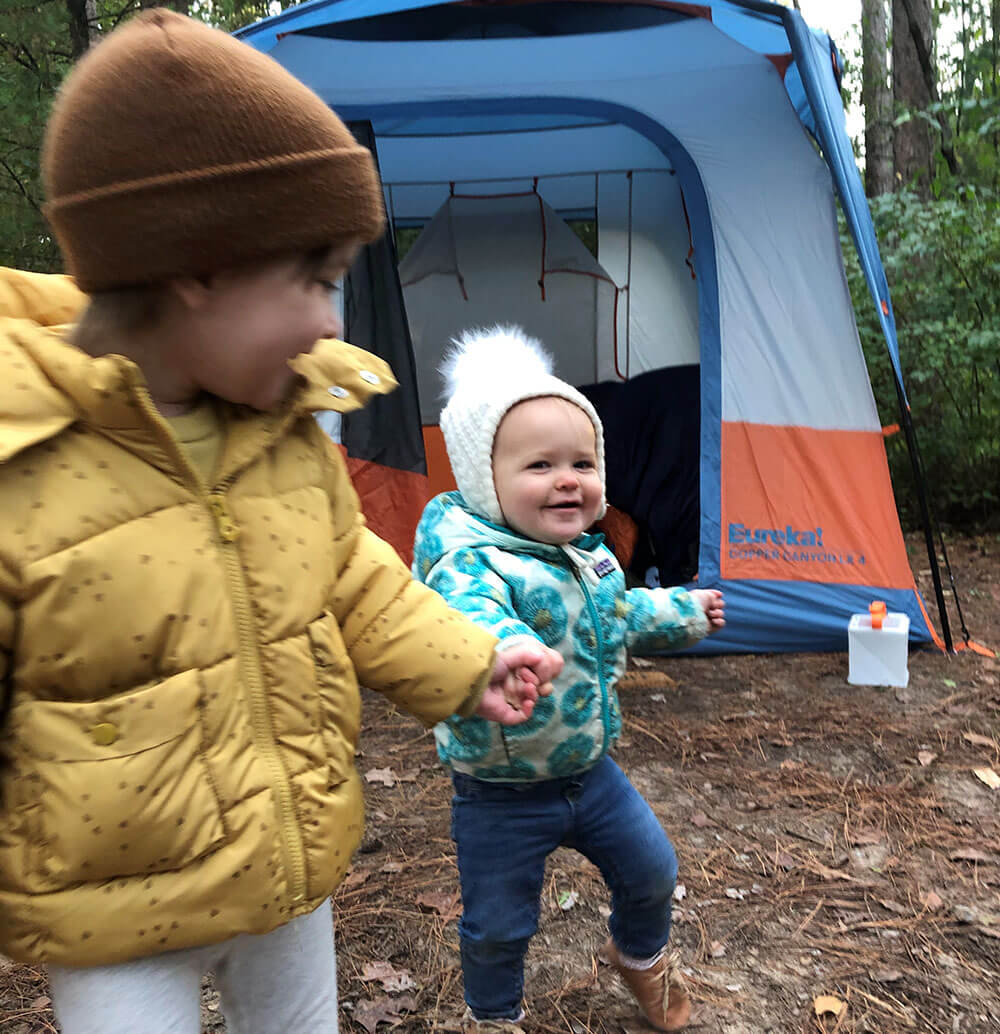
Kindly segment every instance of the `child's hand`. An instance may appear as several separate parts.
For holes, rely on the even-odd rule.
[[[551,680],[562,670],[563,660],[559,653],[539,643],[514,647],[497,654],[491,681],[475,713],[481,717],[507,725],[521,724],[531,716],[538,697],[548,695],[552,691]]]
[[[709,634],[725,626],[724,610],[725,606],[723,594],[720,590],[696,590],[689,591],[691,596],[703,610],[709,623]]]
[[[517,675],[526,682],[532,682],[537,685],[538,696],[548,696],[552,691],[552,680],[558,676],[562,670],[564,663],[563,656],[556,651],[540,644],[529,648],[533,651],[541,650],[541,658],[537,663],[524,665],[517,669]],[[508,662],[510,662],[509,654],[514,651],[506,651]]]

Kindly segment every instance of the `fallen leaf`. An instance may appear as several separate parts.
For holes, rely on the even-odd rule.
[[[1000,776],[991,767],[981,767],[973,769],[974,775],[982,782],[990,788],[994,790],[1000,788]]]
[[[963,739],[967,742],[974,745],[983,746],[995,750],[1000,750],[997,741],[987,736],[982,735],[975,733],[967,732],[963,734]]]
[[[778,866],[787,871],[789,871],[796,868],[797,864],[794,858],[789,854],[787,852],[779,851],[776,855],[775,861]]]
[[[747,890],[736,888],[726,888],[724,892],[727,898],[738,900],[744,900],[747,894]]]
[[[875,980],[881,983],[892,983],[902,979],[903,974],[899,971],[894,969],[881,969],[873,972],[873,976]]]
[[[49,1009],[52,1005],[52,1001],[50,997],[46,995],[42,995],[32,1001],[31,1006],[32,1009],[41,1010]]]
[[[955,688],[957,684],[955,680],[949,679],[944,679],[942,684],[948,688]]]
[[[726,947],[722,942],[716,941],[712,941],[709,947],[709,955],[713,958],[720,958],[726,955]]]
[[[833,1014],[838,1020],[846,1009],[847,1003],[834,996],[830,995],[820,995],[815,998],[813,1003],[814,1011],[817,1017],[821,1017],[828,1014]]]
[[[366,981],[378,981],[386,992],[400,992],[414,989],[418,986],[413,980],[410,972],[404,969],[397,969],[390,963],[385,961],[366,962],[362,968],[361,978]]]
[[[379,1023],[388,1023],[393,1024],[401,1020],[401,1013],[405,1011],[414,1011],[416,1007],[416,1001],[411,995],[393,999],[384,996],[377,999],[361,999],[356,1003],[353,1013],[353,1019],[361,1025],[371,1034],[375,1034],[376,1028]]]
[[[935,891],[931,890],[924,895],[920,897],[920,901],[924,908],[930,911],[935,911],[942,907],[944,903],[943,900]]]
[[[365,883],[370,875],[370,870],[362,869],[354,869],[344,879],[341,884],[341,890],[347,890],[359,886]]]
[[[365,773],[365,778],[368,783],[380,783],[388,787],[394,786],[397,780],[395,774],[391,768],[376,769],[372,769]]]
[[[949,856],[949,860],[956,861],[985,862],[987,863],[993,861],[992,857],[986,853],[978,849],[972,848],[962,848],[952,852]]]
[[[447,922],[457,918],[461,913],[460,893],[456,891],[451,893],[427,891],[417,897],[416,903],[428,910],[436,912]]]
[[[901,904],[890,899],[879,899],[879,903],[887,910],[897,915],[908,916],[912,914],[912,910]]]
[[[697,811],[692,816],[691,821],[694,826],[700,829],[714,824],[703,811]]]
[[[955,905],[952,910],[955,917],[960,923],[969,924],[976,924],[980,919],[980,915],[973,909],[967,906],[961,905]]]
[[[926,767],[939,757],[936,752],[926,750],[922,750],[918,752],[917,758],[919,763],[922,767]]]
[[[420,769],[413,769],[393,774],[394,774],[397,781],[401,783],[409,783],[416,782],[420,773]]]
[[[645,658],[637,657],[631,657],[631,662],[635,667],[642,668],[649,668],[654,667],[654,662]]]
[[[382,866],[380,870],[383,873],[392,874],[402,872],[405,867],[403,863],[399,862],[389,861]]]

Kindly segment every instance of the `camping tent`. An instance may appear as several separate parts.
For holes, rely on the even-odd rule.
[[[393,231],[425,227],[403,266],[410,282],[401,288],[389,239],[351,272],[347,335],[390,359],[404,386],[393,405],[344,422],[343,438],[373,525],[408,528],[407,499],[420,505],[426,491],[420,427],[436,415],[429,372],[444,346],[443,331],[485,320],[489,305],[468,297],[469,285],[495,271],[497,318],[532,325],[548,305],[542,332],[568,380],[602,381],[697,361],[701,367],[699,584],[726,590],[729,624],[710,644],[715,651],[844,649],[849,615],[878,597],[909,616],[912,641],[936,640],[909,566],[892,494],[881,429],[857,332],[840,250],[835,197],[839,197],[885,334],[887,353],[905,404],[891,305],[870,217],[845,129],[836,49],[791,9],[755,0],[684,3],[667,0],[462,0],[313,0],[240,31],[241,38],[273,56],[333,106],[377,154]],[[440,441],[424,426],[432,482],[442,478]],[[572,304],[545,290],[558,277],[579,280]],[[542,243],[514,249],[507,236],[516,225],[530,242],[532,211]],[[578,275],[555,273],[547,250],[550,236]],[[568,247],[573,226],[593,236],[588,254]],[[516,262],[532,272],[520,291],[507,265]]]

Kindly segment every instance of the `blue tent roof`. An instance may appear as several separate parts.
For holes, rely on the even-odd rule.
[[[707,18],[716,29],[749,50],[766,55],[792,54],[793,62],[785,77],[786,88],[799,117],[821,146],[854,241],[884,335],[895,377],[905,400],[894,319],[888,287],[869,210],[847,130],[839,88],[836,50],[827,36],[809,29],[799,12],[765,0],[709,0],[699,3],[662,1],[658,3],[620,4],[621,11],[657,11],[660,18]],[[365,22],[365,40],[393,39],[391,26],[371,20],[421,10],[421,24],[427,22],[433,8],[437,13],[460,6],[435,0],[310,0],[238,31],[235,36],[267,53],[288,35],[348,34],[347,23]],[[552,0],[551,6],[569,7],[570,0]],[[501,9],[503,4],[492,4],[491,10]]]

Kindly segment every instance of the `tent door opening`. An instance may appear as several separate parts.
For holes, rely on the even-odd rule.
[[[700,361],[698,285],[693,273],[691,232],[678,178],[666,157],[638,132],[620,124],[592,123],[514,131],[506,115],[495,132],[480,118],[474,131],[448,132],[437,118],[434,149],[412,119],[376,133],[391,225],[403,253],[398,268],[412,344],[431,491],[455,487],[437,424],[442,403],[438,366],[449,339],[471,327],[515,323],[540,340],[552,354],[557,375],[581,388],[593,401],[605,424],[609,501],[635,523],[612,516],[605,527],[636,580],[688,581],[696,574],[699,533]],[[579,153],[581,167],[555,174],[545,172],[549,153],[566,169],[566,155]],[[490,176],[454,178],[456,168],[468,168],[489,167]],[[484,148],[496,160],[483,162]],[[590,164],[600,154],[604,164]]]

